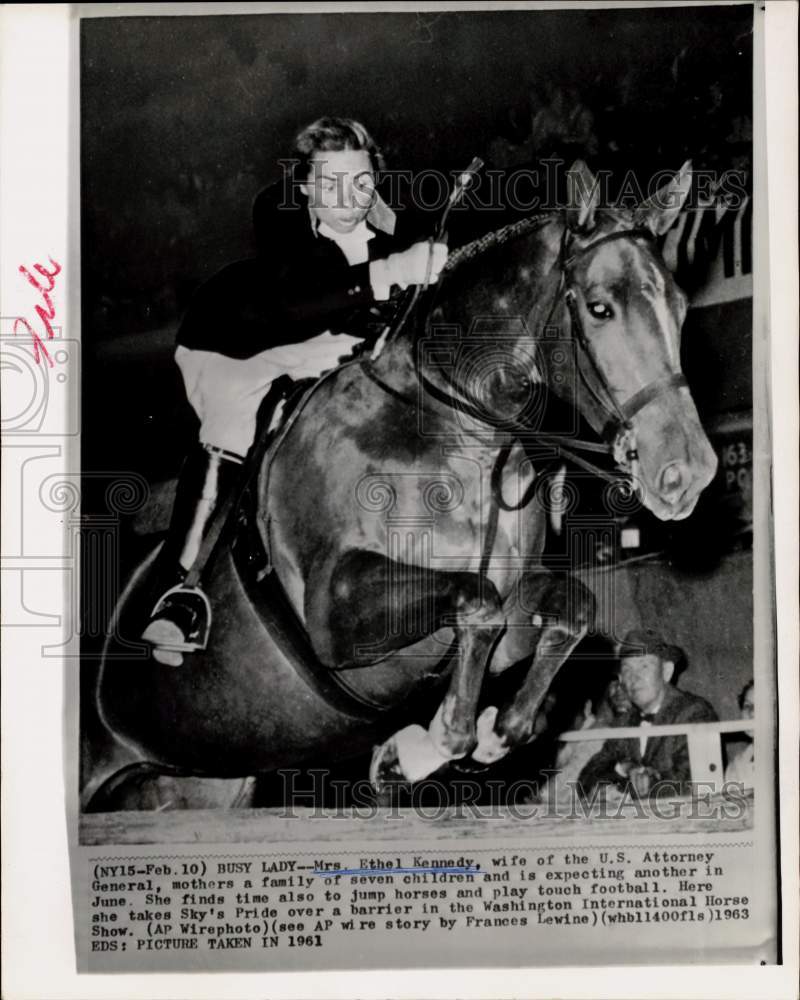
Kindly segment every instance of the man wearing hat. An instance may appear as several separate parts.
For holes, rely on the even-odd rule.
[[[716,721],[717,716],[712,706],[701,697],[678,689],[670,683],[682,651],[669,644],[653,629],[640,629],[629,632],[619,647],[620,681],[632,704],[627,717],[616,724],[641,727],[642,735],[637,739],[609,739],[581,772],[579,782],[585,794],[589,794],[598,784],[605,783],[620,789],[630,786],[640,798],[658,791],[658,782],[668,782],[672,794],[688,794],[691,777],[687,738],[682,735],[647,737],[647,728],[651,726]]]

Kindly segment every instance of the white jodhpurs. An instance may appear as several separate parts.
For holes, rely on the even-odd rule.
[[[253,442],[258,409],[274,380],[284,373],[296,379],[320,376],[323,372],[335,368],[360,340],[346,334],[334,335],[327,331],[305,342],[272,348],[246,359],[234,359],[218,353],[177,347],[175,359],[182,375],[188,400],[200,419],[200,442],[244,458]]]

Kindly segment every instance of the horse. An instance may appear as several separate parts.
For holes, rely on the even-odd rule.
[[[687,518],[718,465],[680,367],[680,330],[688,303],[658,253],[656,240],[672,225],[690,190],[691,164],[636,210],[601,206],[594,176],[579,162],[569,172],[567,207],[520,219],[452,253],[441,276],[380,346],[326,374],[307,393],[253,469],[250,506],[244,500],[226,544],[219,544],[204,581],[216,617],[208,647],[170,668],[135,650],[152,556],[139,567],[122,595],[99,672],[96,706],[113,742],[85,791],[89,809],[112,809],[122,761],[166,774],[220,778],[268,773],[309,761],[338,761],[373,750],[369,779],[378,791],[398,781],[412,785],[448,766],[487,768],[532,738],[537,710],[556,672],[593,625],[594,597],[575,577],[547,570],[542,555],[565,457],[600,473],[602,469],[575,454],[583,447],[609,453],[616,469],[608,488],[628,483],[644,506],[662,521]],[[483,680],[522,664],[525,679],[505,703],[478,709]],[[576,440],[574,425],[552,427],[552,402],[596,433],[593,444]],[[399,725],[398,709],[418,699],[427,706],[428,724]],[[255,536],[269,569],[254,573],[242,532]]]

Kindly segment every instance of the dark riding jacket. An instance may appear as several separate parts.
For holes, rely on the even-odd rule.
[[[589,795],[598,783],[610,783],[622,789],[628,782],[615,769],[616,764],[628,761],[651,768],[659,774],[661,780],[676,784],[676,794],[687,794],[691,778],[688,745],[685,735],[648,737],[643,755],[639,739],[608,739],[602,748],[588,763],[580,774],[579,781],[585,795]],[[655,725],[717,721],[717,715],[713,708],[705,699],[667,684],[662,703],[652,722]],[[619,725],[637,727],[640,723],[640,716],[637,709],[631,708],[627,718],[620,720]],[[647,736],[647,729],[642,729],[643,736]]]
[[[327,330],[375,339],[387,317],[386,303],[376,302],[370,280],[369,263],[350,265],[339,246],[316,230],[305,196],[296,190],[286,199],[284,187],[277,185],[259,193],[252,209],[258,256],[228,264],[197,290],[178,329],[177,344],[190,349],[214,352],[244,360],[270,348],[303,341]],[[381,259],[405,246],[394,232],[394,213],[380,200],[365,221],[374,234],[368,243],[369,260]]]

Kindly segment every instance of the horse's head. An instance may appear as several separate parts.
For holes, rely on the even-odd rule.
[[[651,199],[634,210],[599,208],[599,186],[585,164],[577,163],[569,173],[569,204],[565,215],[546,214],[513,224],[457,251],[448,263],[449,278],[429,316],[428,336],[416,348],[429,392],[478,421],[513,431],[548,435],[548,395],[555,395],[580,412],[595,431],[607,440],[619,467],[633,476],[643,503],[663,521],[686,518],[715,474],[717,462],[680,369],[680,331],[688,303],[661,259],[654,241],[674,223],[692,184],[689,164]]]
[[[691,513],[701,492],[715,475],[717,460],[698,419],[697,410],[680,369],[680,331],[688,303],[660,257],[653,239],[667,231],[685,201],[692,178],[689,164],[651,199],[634,211],[600,210],[596,180],[583,163],[577,163],[570,173],[570,195],[563,235],[550,279],[559,327],[570,330],[571,350],[557,352],[545,329],[540,340],[550,388],[577,406],[590,425],[611,443],[618,466],[634,475],[644,504],[662,520],[681,520]]]

